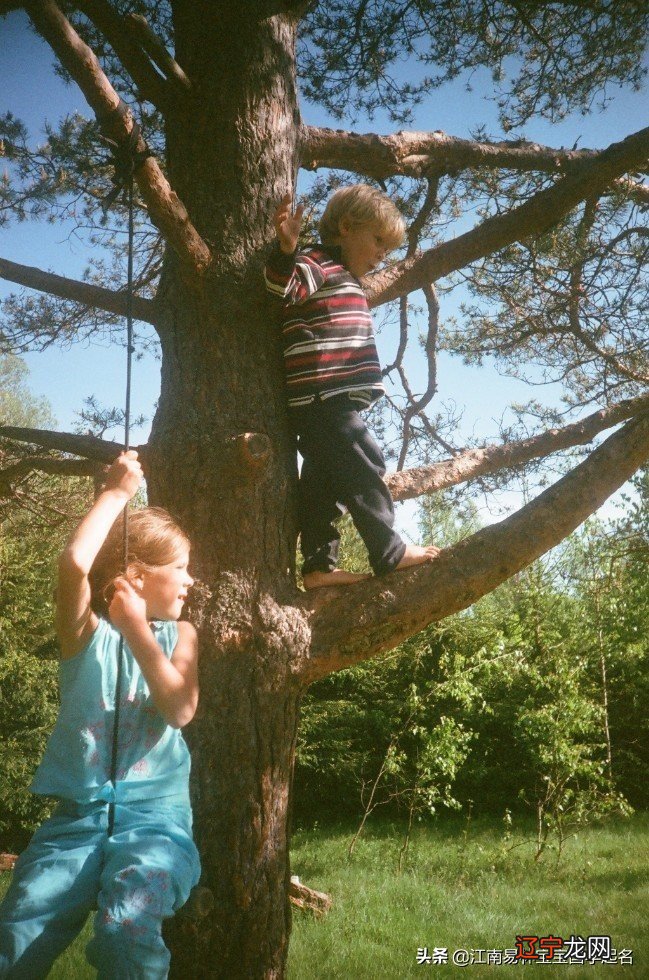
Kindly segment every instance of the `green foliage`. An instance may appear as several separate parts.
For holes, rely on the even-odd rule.
[[[402,875],[396,873],[400,837],[406,822],[381,820],[372,825],[350,861],[347,856],[352,827],[348,824],[297,831],[292,838],[292,870],[305,885],[332,895],[332,910],[322,918],[294,909],[288,969],[288,980],[310,980],[320,977],[395,980],[425,976],[432,970],[416,964],[416,951],[421,946],[449,948],[449,959],[455,949],[513,949],[516,936],[532,924],[546,935],[610,935],[614,947],[634,951],[634,967],[619,968],[623,976],[644,976],[649,937],[645,904],[647,847],[649,843],[649,822],[645,814],[582,831],[561,865],[534,863],[533,826],[515,820],[511,834],[511,849],[503,855],[500,819],[475,819],[468,835],[458,818],[441,818],[415,828]],[[92,933],[90,919],[81,935],[53,967],[49,980],[93,980],[96,972],[85,962],[84,949]],[[442,976],[492,977],[499,967],[470,967],[468,971],[450,966],[436,968]],[[587,967],[589,979],[615,976],[617,967],[593,965]],[[581,976],[586,968],[565,965],[557,975]],[[10,876],[0,873],[0,898]]]
[[[24,848],[35,828],[49,813],[50,807],[42,799],[31,794],[28,787],[56,717],[58,707],[57,662],[22,653],[0,651],[0,741],[3,747],[0,757],[0,850],[18,853]]]
[[[537,857],[547,850],[561,851],[565,839],[586,822],[614,812],[629,813],[630,805],[646,807],[649,802],[645,779],[649,743],[647,722],[649,601],[646,571],[648,481],[645,473],[636,480],[637,496],[628,502],[625,518],[608,527],[591,522],[545,562],[537,563],[464,612],[432,626],[380,661],[338,673],[313,686],[304,700],[295,786],[297,816],[364,814],[361,827],[378,806],[390,813],[403,810],[416,818],[443,806],[470,805],[478,812],[531,811],[535,816]],[[462,516],[439,496],[422,507],[423,536],[445,546],[477,527],[470,505]],[[360,571],[364,553],[348,527],[344,529],[345,565]]]
[[[55,719],[58,706],[56,640],[53,626],[55,563],[68,531],[69,517],[87,499],[89,488],[77,480],[57,481],[50,476],[23,477],[0,509],[0,745],[0,849],[10,851],[22,850],[36,825],[48,812],[47,804],[28,793],[28,787]],[[18,357],[0,357],[0,418],[10,425],[46,427],[52,422],[49,406],[31,395],[27,383],[27,368]],[[0,447],[0,467],[8,466],[30,450],[7,446]]]

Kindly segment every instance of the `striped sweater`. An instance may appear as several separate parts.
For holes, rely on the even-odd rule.
[[[285,255],[276,243],[268,259],[265,271],[266,286],[270,293],[284,301],[282,324],[283,345],[289,406],[298,407],[311,403],[317,396],[325,398],[344,393],[366,405],[380,398],[384,392],[372,321],[365,295],[357,279],[342,265],[339,248],[319,246],[304,253]]]

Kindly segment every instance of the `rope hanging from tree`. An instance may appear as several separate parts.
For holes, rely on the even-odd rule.
[[[137,149],[140,136],[140,126],[134,123],[127,141],[119,143],[100,134],[102,139],[110,148],[110,161],[115,169],[111,179],[115,186],[102,202],[104,213],[122,194],[128,211],[127,278],[126,304],[127,348],[124,423],[124,451],[130,450],[131,407],[133,339],[133,307],[134,197],[134,176],[137,169],[152,153],[144,143],[144,149]],[[124,640],[120,633],[117,657],[117,665],[110,773],[110,782],[116,791],[118,756],[119,718],[123,669],[123,654]],[[177,913],[182,919],[195,920],[202,918],[210,912],[214,904],[212,892],[204,886],[194,886],[185,905]],[[128,521],[129,503],[127,502],[123,514],[123,567],[126,572],[128,560]],[[113,834],[115,814],[115,800],[109,804],[108,821],[108,836]]]
[[[120,144],[105,136],[100,137],[111,147],[111,161],[115,171],[111,177],[114,187],[101,204],[105,213],[123,191],[128,213],[127,282],[126,299],[127,347],[125,409],[124,414],[124,452],[130,449],[131,406],[133,337],[133,265],[134,219],[133,187],[135,170],[152,154],[148,149],[138,151],[137,146],[140,134],[140,126],[134,123],[127,141]],[[123,638],[120,634],[117,658],[117,668],[111,756],[110,779],[115,792],[117,775],[119,720],[123,666]],[[128,519],[129,503],[127,502],[123,514],[123,571],[127,571],[128,555]],[[115,801],[109,804],[108,834],[112,836],[115,814]]]

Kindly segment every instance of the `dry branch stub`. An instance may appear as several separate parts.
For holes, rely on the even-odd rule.
[[[292,876],[290,880],[289,889],[289,897],[292,904],[297,907],[302,909],[309,910],[320,916],[325,914],[331,909],[333,902],[332,897],[326,894],[309,888],[301,883],[298,876]]]

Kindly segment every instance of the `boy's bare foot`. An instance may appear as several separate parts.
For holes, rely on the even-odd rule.
[[[354,584],[367,579],[371,576],[366,573],[352,573],[338,568],[328,572],[316,571],[307,574],[303,576],[303,583],[306,590],[329,586],[341,586]]]
[[[404,554],[402,558],[394,570],[401,570],[433,560],[440,553],[441,549],[434,546],[430,546],[426,547],[414,545],[407,545]]]

